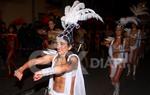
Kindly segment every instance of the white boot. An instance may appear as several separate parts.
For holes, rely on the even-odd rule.
[[[133,65],[133,79],[135,80],[136,69],[136,65]]]
[[[119,83],[117,83],[113,86],[115,86],[115,91],[114,89],[113,95],[119,95],[119,91],[120,91],[119,87],[120,87]]]
[[[131,68],[130,64],[127,64],[127,75],[125,76],[129,76],[131,72]]]

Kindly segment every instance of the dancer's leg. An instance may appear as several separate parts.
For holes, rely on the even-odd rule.
[[[115,89],[113,93],[113,95],[119,95],[119,90],[120,82],[119,82],[121,75],[123,71],[123,66],[122,65],[118,65],[116,69],[115,67],[116,70],[114,76],[112,78],[112,85],[113,85]]]

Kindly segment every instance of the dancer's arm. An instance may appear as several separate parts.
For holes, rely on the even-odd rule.
[[[49,67],[36,72],[35,73],[33,79],[34,77],[34,81],[36,81],[42,78],[42,77],[54,74],[59,74],[72,71],[73,70],[77,69],[77,65],[78,59],[76,57],[72,57],[72,59],[71,57],[69,63],[65,63],[67,62],[63,60],[63,62],[62,60],[60,65],[57,65],[53,67]]]
[[[26,63],[16,70],[15,71],[14,76],[16,76],[20,81],[22,79],[23,73],[25,70],[35,65],[43,65],[47,64],[51,62],[53,57],[48,55],[46,55],[41,57],[33,59],[32,59],[26,62]]]

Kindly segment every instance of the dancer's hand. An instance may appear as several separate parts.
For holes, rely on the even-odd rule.
[[[14,76],[17,77],[20,81],[22,79],[23,75],[23,74],[18,68],[16,71],[15,69]]]
[[[42,71],[38,71],[34,73],[33,80],[35,81],[40,80],[43,76],[44,75],[40,72]]]

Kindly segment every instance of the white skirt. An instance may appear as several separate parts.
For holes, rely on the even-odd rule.
[[[110,58],[111,62],[116,69],[118,65],[123,63],[124,59],[122,58],[111,58],[111,60]]]
[[[49,95],[66,95],[64,93],[60,93],[53,90],[52,89],[49,93]]]

